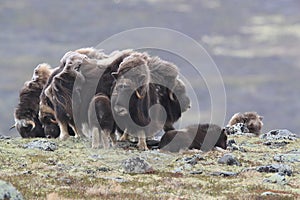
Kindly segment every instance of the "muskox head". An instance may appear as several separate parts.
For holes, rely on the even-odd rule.
[[[245,124],[248,129],[250,133],[253,133],[257,135],[259,134],[263,125],[262,119],[264,118],[255,112],[246,112],[244,113],[237,113],[233,115],[228,124],[230,126],[235,125],[233,124],[241,123]]]
[[[116,79],[111,99],[112,101],[113,109],[116,114],[120,116],[124,116],[129,114],[129,107],[130,109],[129,100],[132,99],[141,100],[145,98],[149,89],[150,73],[147,64],[147,55],[139,53],[133,53],[132,55],[124,59],[119,68],[117,72],[113,74]]]
[[[48,79],[52,71],[51,67],[47,64],[43,63],[38,65],[34,70],[33,76],[31,81],[26,82],[20,93],[19,98],[19,103],[16,109],[14,114],[15,120],[15,126],[22,137],[44,137],[44,132],[42,126],[38,118],[40,95],[44,86]]]

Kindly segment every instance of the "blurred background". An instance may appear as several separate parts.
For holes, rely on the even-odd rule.
[[[0,5],[0,64],[0,134],[18,136],[16,130],[8,131],[9,127],[14,123],[13,115],[14,109],[17,104],[19,91],[27,80],[31,79],[33,70],[39,63],[46,62],[53,66],[57,66],[65,52],[83,47],[95,46],[102,41],[115,34],[129,29],[148,26],[169,28],[183,33],[197,41],[205,48],[216,64],[223,78],[227,97],[225,126],[232,115],[237,112],[255,111],[264,116],[264,123],[263,132],[279,128],[286,128],[300,135],[300,9],[300,0],[250,0],[246,1],[234,0],[191,0],[187,1],[179,0],[126,0],[104,1],[85,0],[63,1],[56,0],[48,1],[31,0],[17,1],[1,0]],[[202,100],[203,113],[209,112],[210,97],[204,84],[199,80],[200,95]],[[179,66],[180,70],[185,66],[175,59],[171,61]],[[203,114],[202,122],[209,121],[208,115]],[[160,40],[159,36],[154,36],[151,40]],[[192,123],[192,116],[186,116]]]

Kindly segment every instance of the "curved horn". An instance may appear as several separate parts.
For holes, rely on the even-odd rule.
[[[59,124],[58,123],[56,120],[50,119],[50,122],[55,124]]]
[[[139,92],[138,90],[134,91],[136,92],[136,96],[140,99],[143,99],[143,97]]]
[[[35,127],[35,122],[31,120],[28,120],[27,122],[26,120],[26,124],[28,124],[32,125],[31,132]]]
[[[9,129],[9,131],[16,127],[16,124],[12,125]]]
[[[173,101],[175,101],[174,94],[174,93],[170,91],[169,94],[169,98]]]

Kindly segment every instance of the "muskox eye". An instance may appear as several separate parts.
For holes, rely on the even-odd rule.
[[[74,68],[75,71],[79,71],[81,66],[81,64],[80,64]]]

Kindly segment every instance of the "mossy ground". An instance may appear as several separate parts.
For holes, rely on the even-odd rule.
[[[97,150],[91,149],[89,142],[72,138],[66,141],[52,140],[59,145],[56,151],[44,151],[36,149],[24,149],[23,145],[35,139],[25,139],[17,138],[6,140],[0,140],[0,179],[10,182],[21,192],[26,199],[149,199],[300,199],[300,162],[284,163],[291,166],[294,172],[292,176],[287,177],[288,184],[282,185],[262,182],[264,178],[269,177],[270,173],[260,173],[250,169],[257,166],[278,163],[272,159],[276,153],[286,153],[292,150],[300,149],[299,141],[292,141],[284,147],[274,148],[263,145],[262,139],[243,136],[233,137],[238,144],[242,145],[246,152],[235,151],[231,153],[241,162],[242,166],[230,166],[218,164],[217,160],[228,151],[223,152],[214,150],[206,153],[199,151],[186,151],[179,153],[172,153],[153,151],[142,152],[135,150],[125,150],[120,148],[107,150],[101,149]],[[155,171],[149,174],[124,174],[121,165],[123,160],[135,156],[140,156],[152,165]],[[194,165],[187,164],[183,159],[192,156],[197,153],[204,157]],[[225,171],[238,172],[237,176],[230,177],[214,176],[209,174],[218,171]],[[261,194],[268,191],[278,195],[272,196],[261,196]],[[200,174],[191,174],[192,171],[200,171]],[[250,170],[242,170],[249,167]]]

